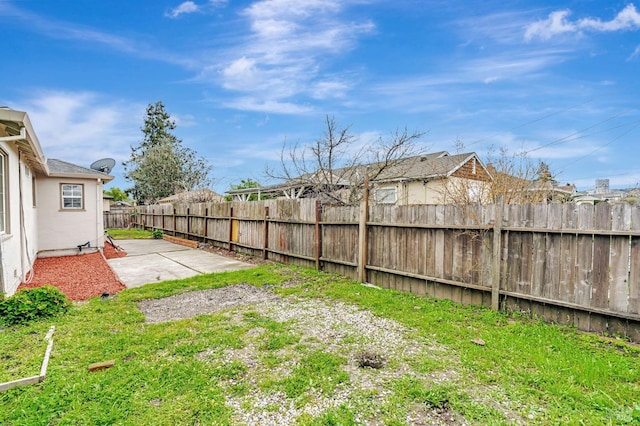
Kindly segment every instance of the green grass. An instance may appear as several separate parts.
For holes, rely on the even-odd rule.
[[[165,282],[124,291],[111,300],[94,299],[76,306],[64,317],[20,327],[5,327],[0,335],[0,382],[38,374],[46,343],[42,340],[49,327],[55,324],[54,347],[45,382],[0,393],[0,423],[9,425],[136,424],[237,424],[237,413],[230,403],[249,412],[277,413],[283,404],[258,405],[254,395],[281,396],[289,408],[298,410],[297,424],[342,425],[369,423],[396,425],[409,424],[412,416],[446,412],[471,424],[508,424],[516,422],[531,424],[640,424],[640,349],[619,340],[606,339],[527,319],[513,317],[483,309],[386,290],[372,289],[333,275],[279,265],[265,265],[252,269]],[[146,324],[136,302],[148,298],[157,298],[194,290],[220,287],[243,282],[259,286],[270,284],[283,298],[319,299],[331,306],[339,302],[360,307],[380,317],[394,319],[408,328],[407,337],[418,347],[425,347],[420,356],[396,357],[384,369],[359,372],[377,386],[366,386],[350,373],[349,349],[332,348],[303,333],[295,320],[279,322],[250,306],[163,324]],[[315,415],[304,411],[305,407],[337,397],[344,398]],[[86,368],[93,362],[116,359],[114,368],[91,373]],[[364,338],[347,334],[341,344],[346,348],[357,347]],[[470,342],[476,337],[485,340],[485,347]],[[286,280],[297,285],[281,286]]]
[[[107,231],[110,236],[114,239],[147,239],[152,238],[152,231],[140,229],[108,229]]]

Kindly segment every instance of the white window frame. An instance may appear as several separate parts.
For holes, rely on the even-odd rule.
[[[84,210],[84,185],[75,183],[60,183],[61,206],[61,210]]]
[[[381,187],[376,189],[374,193],[374,199],[376,203],[381,204],[396,204],[397,200],[397,187]]]
[[[8,203],[7,201],[8,197],[8,191],[7,160],[8,159],[7,155],[4,151],[0,149],[0,235],[4,234],[8,232],[8,213],[7,209]]]

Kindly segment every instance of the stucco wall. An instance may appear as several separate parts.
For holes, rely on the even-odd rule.
[[[13,294],[32,266],[35,260],[38,245],[37,232],[37,209],[33,205],[32,172],[20,159],[12,144],[1,142],[0,148],[7,157],[6,172],[7,195],[5,199],[6,204],[7,222],[7,231],[0,236],[0,259],[2,267],[2,283],[4,288],[0,289],[9,295]]]
[[[89,242],[92,247],[104,247],[104,233],[102,213],[102,184],[96,180],[63,178],[43,178],[38,181],[37,188],[38,206],[40,213],[38,218],[39,246],[39,255],[51,255],[47,252],[55,251],[59,254],[70,254],[78,251],[77,246]],[[83,195],[84,208],[80,210],[61,209],[61,185],[63,184],[79,184],[84,186]],[[61,251],[68,251],[68,253],[61,253]]]
[[[396,188],[397,200],[395,205],[428,204],[436,204],[441,202],[443,192],[444,194],[443,180],[435,180],[426,182],[418,181],[389,183],[377,185],[375,189],[382,188]]]

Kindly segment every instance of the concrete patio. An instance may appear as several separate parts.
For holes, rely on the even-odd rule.
[[[123,284],[128,288],[137,287],[147,284],[169,280],[185,278],[201,274],[246,269],[256,266],[202,250],[187,247],[158,239],[139,239],[137,240],[116,240],[116,244],[127,253],[127,257],[109,259],[108,263]]]

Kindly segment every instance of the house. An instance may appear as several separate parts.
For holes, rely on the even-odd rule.
[[[111,204],[113,203],[114,197],[110,195],[104,194],[103,195],[103,212],[109,212],[111,208]]]
[[[168,204],[181,202],[184,203],[218,202],[225,202],[224,197],[214,191],[207,189],[198,189],[196,190],[186,191],[169,196],[158,200],[157,204]]]
[[[318,192],[315,188],[324,186],[329,179],[336,199],[346,200],[349,194],[363,185],[365,175],[369,175],[372,198],[376,203],[398,205],[447,203],[462,200],[481,201],[484,196],[486,184],[492,180],[492,175],[474,152],[451,155],[445,151],[400,159],[384,165],[377,163],[346,169],[335,169],[327,179],[327,173],[322,174],[318,172],[292,179],[281,184],[254,188],[227,191],[236,201],[246,201],[251,194],[258,194],[264,198],[303,198],[316,196]]]
[[[103,184],[114,179],[109,174],[56,159],[46,159],[27,113],[2,107],[0,111],[0,291],[10,295],[14,293],[21,282],[27,278],[37,257],[54,256],[92,251],[102,248],[104,244],[103,213]]]

